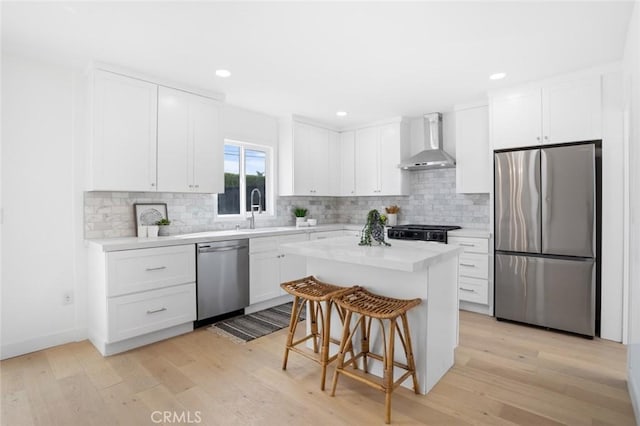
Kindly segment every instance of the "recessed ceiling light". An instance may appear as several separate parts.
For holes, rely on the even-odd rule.
[[[215,71],[216,76],[224,78],[230,77],[231,73],[231,72],[225,69],[220,69]]]
[[[490,79],[493,80],[498,80],[502,79],[506,77],[506,73],[502,72],[498,73],[495,73],[489,76]]]
[[[344,117],[347,116],[347,112],[345,111],[340,111],[336,112],[336,115],[340,117]]]

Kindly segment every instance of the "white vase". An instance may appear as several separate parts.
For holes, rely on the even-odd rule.
[[[147,228],[148,237],[153,238],[158,237],[159,227],[158,225],[149,225]]]
[[[305,222],[306,222],[306,218],[304,217],[296,217],[296,227],[304,226]]]
[[[389,213],[385,216],[387,216],[387,225],[390,226],[396,226],[397,224],[397,213]]]

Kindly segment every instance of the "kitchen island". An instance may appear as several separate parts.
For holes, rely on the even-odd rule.
[[[460,247],[437,243],[391,240],[391,246],[359,246],[357,237],[341,237],[329,239],[283,244],[281,249],[288,254],[305,256],[307,260],[307,275],[313,275],[323,281],[342,286],[360,285],[370,291],[385,296],[404,299],[421,298],[422,304],[408,312],[408,317],[420,391],[423,395],[429,392],[454,363],[454,351],[458,341],[458,256],[464,250]],[[371,347],[374,352],[382,353],[380,334],[373,321]],[[331,337],[340,338],[342,329],[338,321],[332,321]],[[382,370],[380,362],[371,360],[371,373],[381,376]],[[404,353],[396,351],[396,360],[405,363]],[[402,386],[411,387],[411,381],[407,380]],[[398,340],[395,347],[402,345]],[[332,347],[333,352],[337,351],[337,347]],[[397,371],[397,379],[402,372]]]

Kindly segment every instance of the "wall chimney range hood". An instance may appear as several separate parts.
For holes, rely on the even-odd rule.
[[[428,170],[455,167],[455,160],[443,150],[442,123],[442,113],[431,113],[424,115],[424,143],[423,150],[417,154],[402,162],[398,167],[405,170]]]

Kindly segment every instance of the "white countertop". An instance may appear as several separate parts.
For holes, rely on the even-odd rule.
[[[343,230],[361,231],[364,225],[332,224],[298,228],[294,226],[276,227],[269,227],[250,229],[210,231],[153,238],[142,238],[132,237],[101,239],[90,239],[85,241],[91,244],[97,245],[105,252],[188,244],[261,237]],[[489,238],[490,234],[488,230],[463,228],[458,230],[449,231],[448,235],[458,237]],[[388,239],[394,245],[399,242],[403,244],[408,243],[407,241]]]
[[[462,247],[432,242],[389,240],[392,246],[358,246],[359,239],[355,237],[339,237],[335,238],[282,244],[281,249],[285,253],[349,263],[410,272],[422,270],[449,257],[458,255],[464,251]]]
[[[479,238],[483,238],[487,239],[490,238],[491,234],[488,229],[461,228],[463,229],[448,231],[448,237],[462,237]]]
[[[136,249],[200,243],[217,241],[293,234],[343,230],[362,230],[362,225],[331,224],[297,228],[295,226],[277,227],[270,227],[251,229],[212,231],[187,234],[152,238],[141,238],[133,237],[85,240],[91,244],[97,245],[105,252]]]

